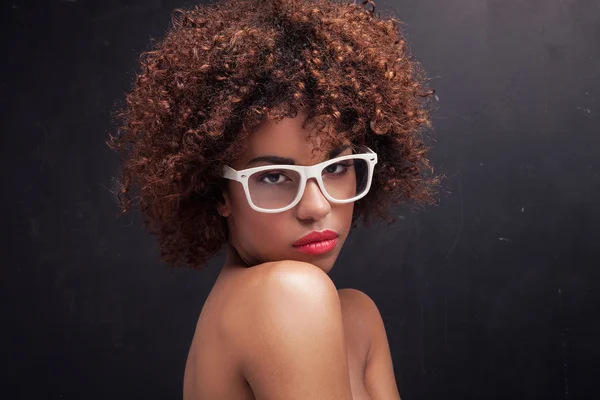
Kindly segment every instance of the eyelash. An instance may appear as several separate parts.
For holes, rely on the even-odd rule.
[[[260,183],[269,185],[272,184],[277,184],[277,182],[273,182],[269,183],[263,181],[266,177],[274,175],[285,176],[290,180],[292,180],[286,174],[284,170],[273,170],[260,174],[257,178],[257,182]],[[329,173],[332,175],[341,175],[346,172],[349,168],[353,166],[353,162],[350,160],[345,161],[341,161],[333,164],[331,164],[324,168],[324,170],[333,166],[340,166],[345,167],[343,171],[336,173]]]
[[[257,178],[258,183],[269,185],[273,184],[277,184],[277,182],[269,183],[263,181],[266,177],[274,175],[285,176],[290,180],[292,180],[287,177],[283,171],[279,171],[275,170],[276,171],[270,171],[260,174]]]

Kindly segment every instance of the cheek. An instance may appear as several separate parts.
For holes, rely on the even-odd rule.
[[[267,238],[274,241],[286,239],[285,233],[289,231],[289,226],[286,230],[287,218],[287,213],[281,213],[271,214],[258,212],[252,209],[248,203],[242,188],[240,186],[239,190],[235,189],[231,190],[230,195],[232,216],[235,222],[235,228],[243,239],[250,242],[263,241]]]
[[[354,202],[350,202],[352,203],[338,204],[335,206],[340,209],[340,212],[345,214],[352,213],[354,208]]]
[[[236,220],[239,227],[249,238],[258,237],[276,236],[282,234],[279,232],[284,232],[286,223],[281,219],[283,215],[277,214],[270,214],[257,212],[249,208],[236,215]]]
[[[354,203],[350,203],[346,204],[341,204],[336,207],[336,213],[338,217],[339,224],[347,230],[350,228],[354,209]]]
[[[290,222],[281,218],[285,215],[260,213],[250,209],[242,214],[236,216],[236,226],[238,241],[241,247],[255,258],[264,261],[280,257],[276,255],[283,249],[287,248],[293,238],[290,235]]]

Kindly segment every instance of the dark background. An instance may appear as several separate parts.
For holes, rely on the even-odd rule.
[[[451,0],[376,1],[379,10],[402,18],[413,52],[429,73],[439,100],[434,118],[436,131],[430,156],[437,171],[448,175],[439,206],[418,212],[398,210],[398,223],[354,231],[331,274],[338,287],[355,287],[368,293],[380,307],[387,330],[402,399],[600,399],[600,271],[600,6],[598,0]],[[1,137],[2,233],[2,346],[1,397],[31,399],[181,399],[183,370],[196,319],[223,260],[219,256],[204,272],[168,268],[159,261],[155,240],[141,229],[141,216],[133,214],[117,219],[116,199],[112,194],[118,158],[105,146],[115,102],[121,101],[132,80],[138,54],[168,28],[171,9],[193,3],[167,0],[14,1],[2,5]]]

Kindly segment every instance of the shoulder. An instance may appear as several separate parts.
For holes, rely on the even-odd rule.
[[[287,312],[302,314],[314,307],[330,307],[329,312],[340,311],[340,303],[336,288],[330,277],[319,268],[311,264],[297,261],[281,261],[270,265],[259,274],[258,278],[252,284],[245,302],[244,311],[247,316],[252,316],[253,320],[257,318],[264,318],[271,319],[280,317]],[[263,311],[270,312],[265,315]]]
[[[351,288],[346,288],[338,291],[340,299],[344,312],[362,324],[367,324],[381,319],[381,315],[377,306],[370,296],[359,290]]]
[[[368,347],[372,347],[372,342],[380,337],[376,331],[382,327],[383,323],[381,315],[377,306],[370,296],[359,290],[351,288],[346,288],[338,291],[345,323],[351,326],[355,333],[363,337],[368,338]]]
[[[246,293],[247,297],[238,303],[237,318],[229,331],[231,344],[239,358],[239,365],[241,373],[254,389],[261,393],[282,393],[289,399],[312,398],[350,398],[350,388],[341,305],[337,290],[327,274],[314,265],[293,261],[284,261],[270,265],[259,272],[261,280],[252,283]],[[304,377],[305,385],[298,387],[298,377]]]
[[[345,288],[338,291],[341,299],[345,302],[349,304],[363,312],[370,313],[379,313],[379,312],[375,303],[367,294],[357,289],[351,288]]]
[[[371,398],[400,399],[393,370],[393,364],[385,327],[382,317],[375,303],[367,294],[355,289],[343,289],[340,294],[342,309],[349,310],[344,312],[344,318],[351,322],[354,329],[364,337],[368,337],[369,344],[366,359],[366,366],[364,376],[365,387]]]
[[[284,318],[282,314],[291,313],[302,313],[311,307],[324,306],[329,307],[329,312],[341,312],[340,301],[336,288],[330,277],[322,270],[313,264],[297,261],[286,260],[256,265],[246,272],[236,284],[235,295],[229,299],[227,309],[228,318],[227,335],[232,342],[240,341],[240,330],[255,329],[262,329],[256,322],[260,320],[265,323],[273,323],[276,318]]]
[[[335,286],[330,278],[323,270],[312,264],[304,262],[291,260],[285,260],[283,261],[271,262],[258,265],[251,268],[243,277],[243,282],[240,282],[240,288],[244,293],[244,302],[253,301],[262,301],[272,295],[280,295],[282,291],[286,292],[291,291],[301,291],[307,293],[318,291],[336,291]]]

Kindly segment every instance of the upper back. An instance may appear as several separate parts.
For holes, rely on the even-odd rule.
[[[185,369],[183,395],[183,400],[206,399],[255,399],[240,373],[238,356],[228,341],[229,334],[225,331],[229,325],[228,320],[236,317],[230,312],[235,308],[233,304],[237,298],[243,295],[241,290],[234,290],[243,282],[238,279],[221,279],[216,282],[205,302],[197,322],[195,331],[189,351]]]

